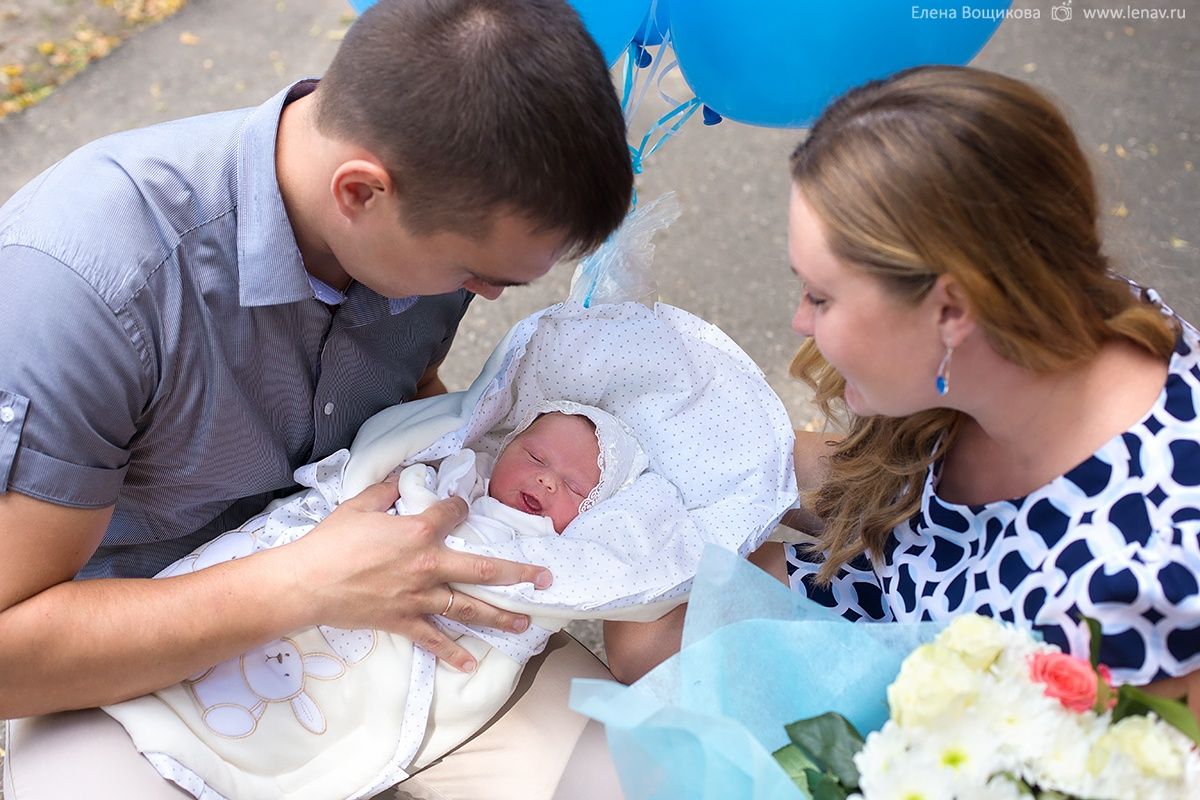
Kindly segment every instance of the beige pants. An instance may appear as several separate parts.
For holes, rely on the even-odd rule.
[[[602,727],[567,709],[570,682],[573,677],[612,678],[599,660],[568,635],[554,635],[544,653],[528,663],[514,696],[491,723],[462,746],[380,797],[401,800],[552,800],[613,800],[622,797],[607,751]],[[137,752],[120,724],[96,708],[8,722],[3,800],[65,800],[70,797],[97,800],[181,800],[190,796],[161,777]]]

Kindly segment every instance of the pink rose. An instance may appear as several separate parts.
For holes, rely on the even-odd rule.
[[[1117,697],[1111,687],[1111,675],[1107,667],[1100,665],[1097,673],[1088,662],[1063,653],[1039,652],[1030,657],[1030,676],[1033,681],[1045,685],[1045,695],[1059,700],[1066,708],[1078,712],[1090,710],[1096,706],[1098,693],[1103,695],[1105,706],[1110,707]]]

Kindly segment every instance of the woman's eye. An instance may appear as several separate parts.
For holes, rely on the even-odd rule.
[[[803,298],[806,302],[815,307],[820,307],[825,304],[826,300],[822,298],[818,298],[807,292],[804,292]]]

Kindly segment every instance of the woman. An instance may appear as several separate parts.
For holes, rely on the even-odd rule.
[[[1085,156],[1059,110],[1033,89],[1010,78],[969,68],[934,67],[911,70],[852,91],[828,109],[792,157],[790,258],[804,291],[792,327],[807,339],[793,362],[793,373],[815,389],[817,402],[831,418],[844,420],[846,437],[802,436],[797,448],[797,471],[818,533],[810,546],[765,546],[754,558],[794,588],[854,620],[942,619],[972,610],[1027,624],[1077,656],[1089,652],[1084,614],[1103,625],[1101,658],[1119,679],[1188,698],[1200,716],[1200,346],[1197,331],[1171,314],[1150,291],[1141,292],[1110,272],[1096,231],[1099,204]],[[608,625],[605,638],[614,675],[632,679],[667,655],[664,640],[678,644],[681,611],[651,626]]]

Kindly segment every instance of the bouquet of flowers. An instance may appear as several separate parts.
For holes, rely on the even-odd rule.
[[[863,742],[850,723],[831,713],[787,726],[792,742],[774,753],[805,796],[827,798],[1013,798],[1200,798],[1200,726],[1180,703],[1152,696],[1133,687],[1114,688],[1104,665],[1075,658],[1008,625],[986,617],[969,615],[955,619],[932,643],[919,646],[904,661],[887,694],[892,718]],[[1099,628],[1092,622],[1092,642],[1099,643]]]
[[[1192,744],[1200,739],[1195,721],[1180,703],[1152,697],[1132,687],[1112,688],[1106,669],[1069,656],[1010,626],[970,615],[950,623],[855,624],[789,590],[736,555],[710,547],[693,585],[680,652],[629,687],[606,681],[574,681],[571,707],[602,722],[627,800],[841,800],[845,798],[924,800],[992,798],[1171,798],[1200,798],[1200,758]]]

